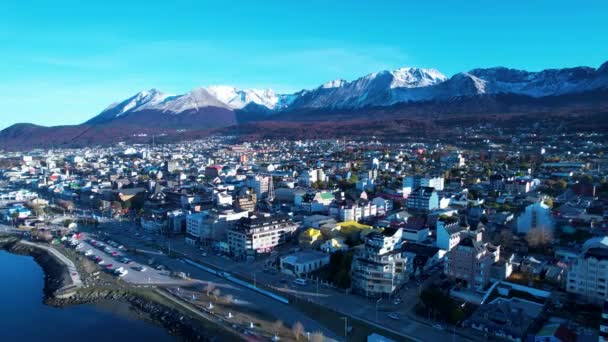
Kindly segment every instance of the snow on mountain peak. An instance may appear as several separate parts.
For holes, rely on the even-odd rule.
[[[401,88],[399,87],[410,88],[425,87],[446,81],[447,77],[435,69],[430,69],[407,67],[402,67],[390,73],[393,75],[393,80],[391,83],[391,88]]]
[[[326,89],[337,88],[341,87],[347,83],[348,82],[343,79],[334,79],[336,80],[329,81],[325,83],[321,86],[321,88]]]
[[[280,99],[278,97],[272,89],[241,89],[231,86],[219,85],[208,86],[207,91],[214,96],[220,101],[224,103],[233,109],[241,109],[253,102],[253,103],[264,106],[272,110]]]
[[[107,108],[106,111],[114,109],[116,113],[116,117],[118,117],[129,111],[136,110],[144,106],[153,106],[158,104],[162,102],[166,99],[172,95],[162,93],[153,87],[152,89],[148,90],[141,91],[130,98],[122,102],[114,104]]]

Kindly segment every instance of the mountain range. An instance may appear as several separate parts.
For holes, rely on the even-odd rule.
[[[597,68],[585,67],[550,69],[534,72],[500,67],[475,69],[448,77],[434,69],[406,67],[391,71],[375,72],[351,81],[338,79],[324,83],[317,87],[287,94],[278,94],[270,89],[241,89],[231,86],[220,85],[198,88],[181,95],[167,94],[155,89],[142,91],[124,100],[112,104],[96,116],[80,125],[52,127],[45,127],[28,124],[17,124],[0,131],[0,148],[45,146],[45,139],[61,145],[108,143],[153,135],[178,135],[191,137],[201,133],[252,122],[280,122],[366,120],[412,118],[424,119],[452,115],[476,115],[510,113],[528,114],[573,111],[599,112],[608,108],[608,61]]]

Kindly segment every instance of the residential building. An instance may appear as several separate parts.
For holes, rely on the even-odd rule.
[[[517,233],[522,234],[526,234],[533,229],[541,229],[553,232],[555,224],[550,207],[542,202],[537,202],[526,207],[524,212],[521,213],[517,218]]]
[[[253,212],[255,211],[257,201],[257,197],[255,193],[251,190],[247,188],[242,188],[234,203],[236,209],[240,211],[244,211]]]
[[[461,239],[461,234],[468,231],[469,227],[466,225],[461,225],[457,217],[446,217],[448,218],[438,219],[436,223],[436,246],[441,249],[448,251],[452,250],[456,246],[457,246]]]
[[[253,190],[257,197],[257,200],[268,198],[271,187],[272,180],[272,176],[265,174],[259,174],[257,175],[248,175],[245,181],[245,186],[253,189]]]
[[[403,194],[409,194],[416,189],[420,187],[434,187],[436,191],[444,191],[444,178],[439,176],[435,177],[431,176],[425,176],[416,175],[412,176],[408,176],[404,177],[402,182]]]
[[[379,297],[392,295],[397,289],[409,279],[408,275],[405,268],[406,260],[403,259],[401,249],[403,231],[400,229],[386,229],[381,232],[374,231],[366,235],[364,245],[356,251],[351,268],[352,278],[352,287],[355,292],[368,297]]]
[[[482,242],[482,231],[471,231],[465,233],[458,244],[446,254],[446,261],[445,274],[452,279],[464,282],[467,287],[478,291],[482,291],[489,285],[491,278],[491,266],[500,260],[500,246],[494,246],[488,243]]]
[[[608,237],[604,236],[590,239],[583,246],[582,251],[576,259],[571,264],[567,277],[566,290],[583,298],[595,302],[608,300]]]
[[[439,208],[439,200],[438,195],[434,188],[430,187],[418,187],[409,195],[406,201],[406,205],[408,209],[420,211],[430,211]]]
[[[538,321],[543,310],[544,305],[534,302],[515,297],[511,298],[507,298],[499,297],[486,304],[482,304],[464,323],[464,325],[484,332],[490,335],[513,341],[527,341],[527,336],[533,332],[532,330]]]
[[[330,259],[330,254],[312,250],[305,250],[281,257],[279,261],[281,272],[299,277],[302,277],[321,268],[329,263]]]
[[[267,253],[271,252],[274,248],[283,244],[289,240],[298,228],[298,224],[294,223],[290,217],[286,215],[271,215],[267,214],[262,216],[253,215],[247,218],[241,218],[234,227],[229,228],[227,232],[230,251],[233,256],[238,259],[253,259],[259,254]]]

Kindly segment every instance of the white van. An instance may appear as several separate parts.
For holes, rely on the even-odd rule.
[[[307,285],[307,281],[306,280],[301,278],[298,278],[293,281],[294,283],[295,284],[303,286]]]

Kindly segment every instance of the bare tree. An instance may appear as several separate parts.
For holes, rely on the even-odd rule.
[[[291,329],[295,339],[297,340],[298,342],[304,333],[304,326],[299,321],[293,324],[292,329]]]
[[[207,296],[210,296],[211,294],[215,289],[215,284],[211,282],[210,282],[205,286],[204,290]]]
[[[310,341],[315,342],[321,342],[325,341],[325,338],[322,332],[318,331],[311,334],[310,339]]]
[[[74,204],[72,201],[62,200],[61,199],[56,201],[57,205],[61,208],[69,212],[71,212],[74,208]]]
[[[235,298],[231,295],[229,294],[224,297],[226,303],[229,304],[233,303],[234,299]]]
[[[218,299],[221,293],[220,289],[216,288],[215,288],[212,293],[216,300]]]
[[[272,325],[273,332],[277,333],[282,330],[283,326],[283,322],[280,320],[276,320]]]

